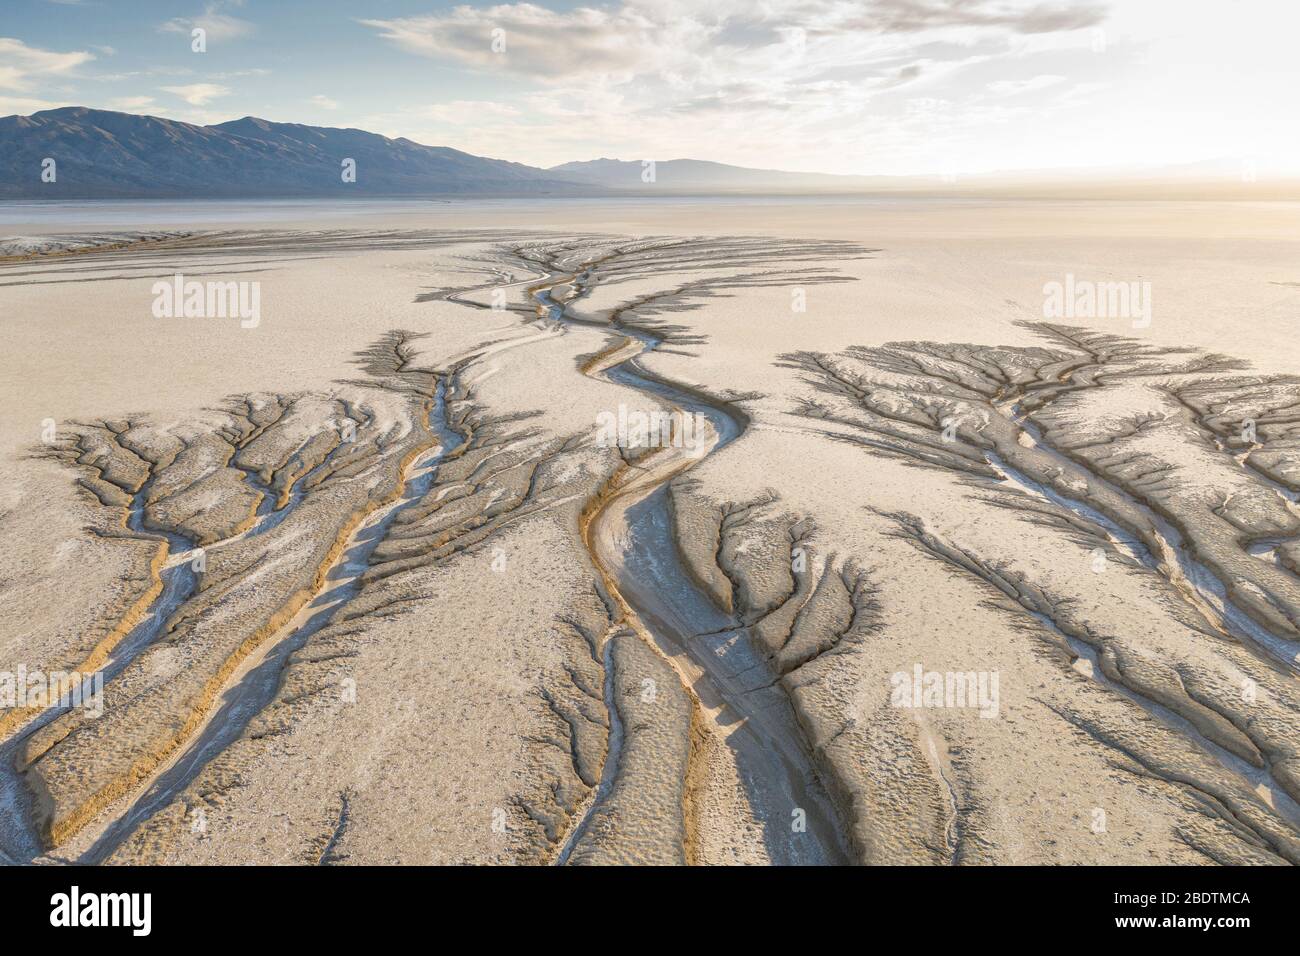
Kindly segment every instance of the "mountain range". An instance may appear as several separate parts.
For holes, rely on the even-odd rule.
[[[211,198],[537,196],[600,196],[642,194],[777,193],[1050,196],[1081,198],[1300,198],[1300,181],[1256,182],[1238,159],[1158,169],[1022,171],[966,177],[957,182],[930,176],[851,176],[754,169],[692,159],[663,160],[653,163],[604,158],[540,168],[358,130],[273,122],[252,117],[206,126],[153,117],[76,106],[0,118],[0,199]],[[345,182],[348,159],[354,163],[355,179]]]
[[[252,116],[207,127],[160,118],[77,107],[69,107],[0,119],[0,196],[8,198],[210,198],[381,195],[573,195],[590,189],[522,164],[480,157],[446,147],[426,146],[404,138],[393,139],[365,131],[269,122]],[[44,159],[54,159],[54,182],[41,181]],[[344,160],[355,161],[355,181],[344,182]]]
[[[358,130],[272,122],[252,116],[207,127],[156,117],[78,107],[69,107],[0,119],[0,198],[223,198],[254,197],[472,195],[603,195],[615,192],[650,192],[859,190],[894,181],[886,177],[841,176],[752,169],[692,159],[658,161],[649,180],[643,162],[608,159],[567,163],[547,169],[477,156],[461,151]],[[55,160],[53,182],[41,179],[45,159]],[[355,161],[355,181],[345,182],[343,163],[348,159]]]

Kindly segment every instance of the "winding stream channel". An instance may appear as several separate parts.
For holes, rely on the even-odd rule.
[[[695,442],[672,443],[618,470],[588,510],[583,532],[589,554],[628,623],[642,638],[653,643],[698,700],[705,721],[731,751],[752,815],[762,826],[765,855],[774,864],[827,864],[848,862],[849,854],[834,808],[821,783],[793,711],[765,660],[755,651],[744,626],[717,607],[686,570],[673,535],[667,484],[741,435],[749,423],[742,413],[695,391],[660,378],[642,367],[638,358],[662,345],[662,336],[615,320],[607,324],[578,319],[567,314],[567,304],[588,292],[595,281],[589,270],[576,274],[552,275],[530,288],[540,317],[559,325],[580,325],[610,332],[611,346],[584,364],[583,373],[646,394],[657,407],[667,403],[679,424],[689,416],[708,425]],[[558,862],[565,862],[568,851],[609,786],[602,784],[583,818],[574,827]],[[606,779],[616,772],[622,735],[612,726]],[[551,291],[566,286],[573,293],[561,302],[552,297]],[[607,685],[613,680],[607,659]]]

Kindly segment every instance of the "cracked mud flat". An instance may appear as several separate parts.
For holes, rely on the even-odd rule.
[[[103,672],[103,714],[40,704],[0,712],[0,851],[10,863],[454,863],[611,864],[1300,863],[1300,432],[1300,381],[1284,366],[1108,325],[1043,323],[1003,296],[999,316],[957,338],[942,320],[875,322],[855,317],[916,289],[916,242],[739,235],[609,235],[541,230],[317,229],[59,238],[62,255],[0,264],[0,292],[25,356],[73,341],[36,317],[64,314],[97,351],[74,356],[81,379],[47,359],[30,372],[35,397],[13,403],[32,424],[5,444],[16,478],[3,499],[0,667]],[[263,282],[262,327],[149,317],[150,283],[175,274]],[[996,714],[970,706],[897,706],[894,677],[916,669],[998,675]],[[699,442],[606,448],[592,423],[622,406],[700,421]],[[163,355],[186,349],[188,372],[124,387],[112,362],[122,342]],[[57,422],[53,441],[32,442],[46,417]],[[807,296],[807,314],[791,311],[792,288]]]

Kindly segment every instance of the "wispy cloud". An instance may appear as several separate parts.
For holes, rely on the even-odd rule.
[[[255,30],[255,24],[223,12],[231,4],[214,2],[206,5],[202,13],[192,17],[181,17],[173,18],[161,24],[158,28],[161,32],[191,34],[195,27],[205,29],[208,41],[221,41],[235,39],[252,34]],[[232,6],[242,6],[237,3]]]
[[[70,105],[66,102],[24,97],[12,97],[0,95],[0,116],[6,116],[16,114],[24,115]]]
[[[988,84],[987,88],[989,92],[997,96],[1010,96],[1042,89],[1064,82],[1066,77],[1054,74],[1041,74],[1031,78],[1015,80],[996,81]]]
[[[1021,108],[990,102],[1060,83],[1092,81],[1098,67],[1088,47],[1106,11],[1094,2],[1022,0],[867,0],[858,3],[841,0],[712,0],[707,4],[677,0],[625,0],[622,5],[553,9],[534,3],[464,6],[429,15],[359,21],[397,49],[499,78],[501,102],[516,110],[511,115],[484,110],[458,130],[460,144],[500,155],[536,155],[539,129],[550,159],[571,158],[617,143],[627,158],[698,154],[700,143],[725,143],[728,161],[779,162],[807,169],[826,168],[829,153],[844,171],[877,166],[883,156],[896,165],[932,163],[922,152],[963,153],[961,137],[974,124],[1004,124],[1022,115]],[[405,121],[395,116],[385,131],[447,138],[463,111],[449,103],[443,111],[412,105]],[[914,97],[948,101],[961,121],[930,125],[904,105]],[[1044,62],[1083,51],[1093,59],[1068,78],[1064,69],[1043,70]]]
[[[109,106],[113,109],[126,112],[138,112],[156,107],[156,102],[152,96],[129,96],[116,98],[109,100]]]
[[[421,55],[452,59],[469,65],[530,75],[542,80],[558,80],[592,74],[613,74],[629,76],[665,63],[662,56],[672,26],[654,21],[630,6],[616,12],[582,7],[562,14],[526,2],[482,8],[460,6],[445,14],[386,20],[368,19],[360,21],[405,51]]]
[[[753,74],[745,70],[763,57],[790,65],[815,47],[824,64],[851,62],[869,68],[893,61],[904,50],[931,43],[967,47],[981,37],[1069,32],[1096,26],[1104,20],[1104,8],[1094,3],[1044,3],[1033,0],[968,0],[962,3],[891,0],[845,3],[840,0],[776,0],[761,4],[731,0],[689,6],[672,0],[631,0],[618,8],[580,7],[560,13],[530,2],[485,7],[458,6],[446,13],[391,19],[364,19],[360,21],[406,52],[456,61],[467,65],[531,76],[539,81],[564,82],[576,77],[598,75],[627,78],[654,73],[679,84]]]
[[[19,39],[0,36],[0,89],[26,92],[35,89],[38,84],[69,76],[77,67],[94,59],[94,54],[87,51],[57,52],[29,46]]]
[[[335,100],[322,94],[318,94],[311,97],[311,103],[318,107],[329,110],[337,110],[340,104]]]
[[[162,87],[162,90],[180,97],[186,102],[194,106],[203,106],[216,98],[228,95],[232,91],[228,88],[219,84],[205,83],[196,83],[187,85]]]

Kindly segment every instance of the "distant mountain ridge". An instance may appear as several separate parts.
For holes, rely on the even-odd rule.
[[[592,189],[526,165],[480,157],[445,147],[433,147],[363,131],[271,122],[249,117],[207,127],[155,117],[74,107],[0,118],[0,198],[213,198],[376,195],[498,195],[589,194]],[[42,182],[42,162],[47,158],[55,160],[54,182]],[[356,182],[343,182],[343,160],[355,160]]]
[[[251,116],[207,127],[156,117],[78,107],[68,107],[0,119],[0,199],[72,199],[555,196],[777,194],[1166,199],[1185,198],[1300,199],[1300,179],[1293,177],[1255,182],[1254,168],[1235,160],[1142,170],[1023,170],[955,177],[834,175],[749,168],[693,159],[659,160],[649,169],[644,162],[606,158],[566,163],[545,169],[359,130],[273,122]],[[343,181],[343,160],[355,160],[356,182]],[[56,161],[54,182],[41,180],[44,160]]]
[[[716,162],[690,159],[655,161],[652,168],[645,162],[601,158],[596,160],[571,162],[552,167],[546,171],[556,177],[584,184],[619,190],[644,190],[659,189],[676,191],[735,190],[860,190],[899,182],[898,178],[793,172],[741,167]]]
[[[656,163],[653,182],[644,180],[642,162],[607,159],[566,163],[548,170],[358,130],[273,122],[251,116],[207,127],[158,117],[78,107],[68,107],[0,119],[0,198],[234,198],[453,195],[605,195],[612,191],[703,192],[797,190],[862,190],[891,181],[886,177],[859,177],[760,170],[683,158]],[[42,162],[49,157],[56,161],[54,182],[41,181]],[[342,181],[344,159],[356,161],[356,182]]]

